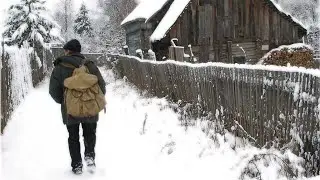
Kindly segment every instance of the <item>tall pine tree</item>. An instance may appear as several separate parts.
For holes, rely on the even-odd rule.
[[[20,48],[24,42],[28,42],[30,46],[34,46],[36,44],[42,45],[49,42],[53,40],[63,40],[58,34],[53,32],[52,30],[59,27],[55,21],[51,20],[47,14],[47,10],[45,7],[45,1],[37,0],[21,0],[19,4],[13,5],[9,9],[9,14],[8,18],[6,22],[6,29],[4,32],[4,36],[9,39],[8,44],[11,45],[18,45]]]
[[[89,37],[93,35],[93,30],[90,19],[89,18],[88,13],[89,13],[84,3],[83,5],[82,3],[79,14],[77,14],[77,16],[74,23],[75,23],[74,27],[74,31],[75,33],[80,35],[81,36],[89,36]]]

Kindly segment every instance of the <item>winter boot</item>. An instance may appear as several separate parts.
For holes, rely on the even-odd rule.
[[[72,172],[77,175],[81,175],[83,173],[82,168],[83,167],[75,167],[77,168],[72,168]]]
[[[96,165],[94,159],[90,157],[86,157],[84,158],[87,166],[87,168],[90,173],[94,173],[96,169]]]
[[[77,175],[81,175],[83,173],[82,168],[82,166],[83,168],[82,163],[77,164],[75,167],[72,168],[72,172]]]

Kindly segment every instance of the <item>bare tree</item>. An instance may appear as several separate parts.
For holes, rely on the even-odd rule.
[[[135,8],[136,4],[135,0],[106,0],[105,3],[105,10],[106,14],[110,17],[110,21],[116,25],[120,26],[121,23],[128,14],[131,13],[134,8]]]
[[[74,15],[73,4],[73,0],[60,0],[59,5],[57,5],[58,8],[54,16],[55,19],[61,27],[62,32],[61,33],[66,41],[70,39],[68,38],[71,38],[73,34],[73,28]]]
[[[109,20],[105,27],[107,30],[108,28],[108,33],[106,33],[105,39],[106,43],[106,47],[109,51],[114,52],[121,51],[123,45],[125,45],[125,33],[123,28],[121,28],[121,23],[125,18],[128,14],[132,12],[136,5],[136,1],[134,0],[98,0],[100,1],[98,2],[103,4],[104,10],[105,15],[109,17]]]

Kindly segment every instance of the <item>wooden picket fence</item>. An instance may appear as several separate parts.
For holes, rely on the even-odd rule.
[[[291,148],[294,152],[303,157],[307,160],[306,167],[309,174],[319,174],[320,160],[320,138],[319,103],[320,73],[316,70],[310,70],[310,73],[304,69],[294,68],[265,68],[262,66],[228,65],[216,63],[201,65],[193,65],[176,62],[156,62],[142,61],[135,58],[124,56],[111,57],[117,60],[117,69],[121,76],[126,78],[141,90],[146,90],[153,95],[160,97],[166,97],[175,102],[179,100],[184,102],[194,104],[194,103],[201,104],[204,112],[211,113],[213,118],[223,123],[225,128],[249,139],[256,145],[260,147],[270,147],[285,148],[294,144]]]

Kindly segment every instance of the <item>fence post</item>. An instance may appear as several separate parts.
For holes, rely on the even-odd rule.
[[[128,46],[124,46],[123,48],[123,52],[124,51],[126,55],[129,55],[129,50]]]
[[[184,47],[180,46],[170,46],[169,49],[169,59],[170,59],[182,62],[184,61]]]

